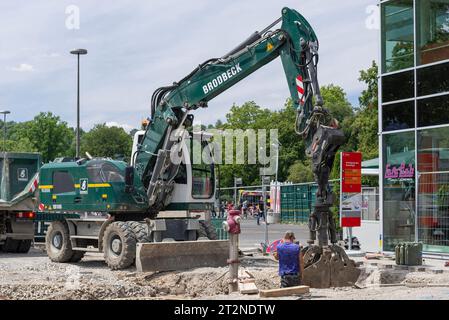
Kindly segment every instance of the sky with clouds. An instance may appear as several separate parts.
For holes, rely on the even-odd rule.
[[[0,1],[0,108],[12,110],[9,120],[20,121],[30,120],[39,112],[51,111],[73,126],[76,122],[76,57],[68,53],[75,48],[87,48],[89,53],[81,58],[81,126],[86,130],[98,123],[123,126],[126,130],[139,127],[141,120],[149,115],[151,94],[158,87],[170,84],[186,75],[198,64],[210,58],[222,56],[257,30],[262,29],[280,16],[282,7],[287,6],[295,9],[304,15],[314,28],[320,40],[319,82],[323,85],[333,83],[343,87],[354,106],[363,87],[358,81],[359,70],[367,68],[378,56],[378,29],[366,26],[377,0],[229,0],[225,1],[203,0],[101,0],[32,0]],[[239,105],[251,99],[261,106],[275,110],[281,108],[289,94],[280,60],[277,59],[210,102],[208,109],[198,110],[195,114],[196,120],[204,124],[214,123],[218,118],[223,120],[233,103]],[[79,8],[79,29],[74,27],[72,4]]]

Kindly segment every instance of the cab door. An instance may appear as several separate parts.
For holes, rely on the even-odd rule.
[[[52,210],[73,210],[74,206],[77,202],[79,197],[79,191],[74,184],[76,184],[74,175],[72,170],[58,169],[60,170],[55,170],[52,174],[52,180],[53,184],[52,193]]]

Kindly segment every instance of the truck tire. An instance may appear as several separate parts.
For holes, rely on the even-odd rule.
[[[7,253],[17,253],[19,248],[20,242],[20,240],[10,239],[12,238],[7,238],[3,247],[3,251]]]
[[[50,225],[47,230],[46,237],[46,250],[47,254],[51,261],[56,262],[62,263],[69,262],[74,254],[74,251],[72,250],[69,231],[67,223],[62,221],[53,221]]]
[[[199,221],[200,225],[200,229],[198,230],[197,235],[198,238],[202,237],[206,237],[210,240],[217,240],[218,237],[216,231],[214,227],[211,223],[210,221]]]
[[[127,222],[129,226],[133,232],[135,236],[137,243],[147,243],[152,242],[150,237],[148,233],[148,228],[146,223],[139,222],[135,221],[131,221]]]
[[[26,240],[21,240],[17,250],[18,253],[28,253],[31,247],[32,240],[30,239]]]
[[[136,244],[137,242],[136,237],[129,223],[125,222],[113,222],[106,228],[103,239],[103,244],[104,258],[108,266],[113,270],[117,270],[126,268],[130,266],[134,263],[136,256]]]

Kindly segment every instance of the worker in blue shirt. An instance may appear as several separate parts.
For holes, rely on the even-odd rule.
[[[300,246],[295,243],[295,234],[291,231],[287,231],[285,234],[283,243],[277,246],[277,250],[274,255],[275,259],[279,261],[279,275],[281,278],[281,288],[296,286],[298,286],[301,284],[303,269],[303,256],[301,253]]]

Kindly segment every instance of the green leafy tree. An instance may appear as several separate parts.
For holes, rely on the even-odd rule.
[[[354,112],[351,103],[347,100],[347,96],[343,88],[332,84],[325,86],[321,87],[321,92],[323,99],[325,103],[324,105],[337,120],[341,123],[345,120],[353,116]]]
[[[22,138],[18,140],[6,140],[6,150],[9,152],[38,152],[37,148],[30,142],[28,138]]]
[[[14,134],[15,138],[20,142],[20,148],[28,148],[30,149],[25,151],[36,151],[41,153],[43,161],[46,162],[54,160],[54,158],[62,156],[73,156],[69,150],[74,138],[74,131],[68,127],[67,123],[61,120],[59,116],[54,115],[50,112],[45,113],[41,112],[30,121],[25,122],[19,125],[16,132]]]
[[[302,183],[314,181],[314,179],[311,167],[310,161],[296,161],[291,167],[290,165],[289,172],[288,181],[290,181],[294,183]]]
[[[81,151],[83,155],[86,151],[95,157],[101,157],[122,158],[129,159],[132,146],[132,138],[123,128],[112,126],[114,127],[109,127],[104,124],[97,124],[88,132],[83,135],[81,143]]]
[[[350,138],[348,144],[351,148],[353,150],[362,152],[364,160],[367,160],[378,157],[378,104],[378,86],[377,82],[378,68],[376,62],[373,60],[371,67],[365,70],[360,71],[360,76],[359,81],[366,83],[366,89],[362,91],[361,95],[359,98],[360,107],[357,111],[354,118],[350,126]]]

